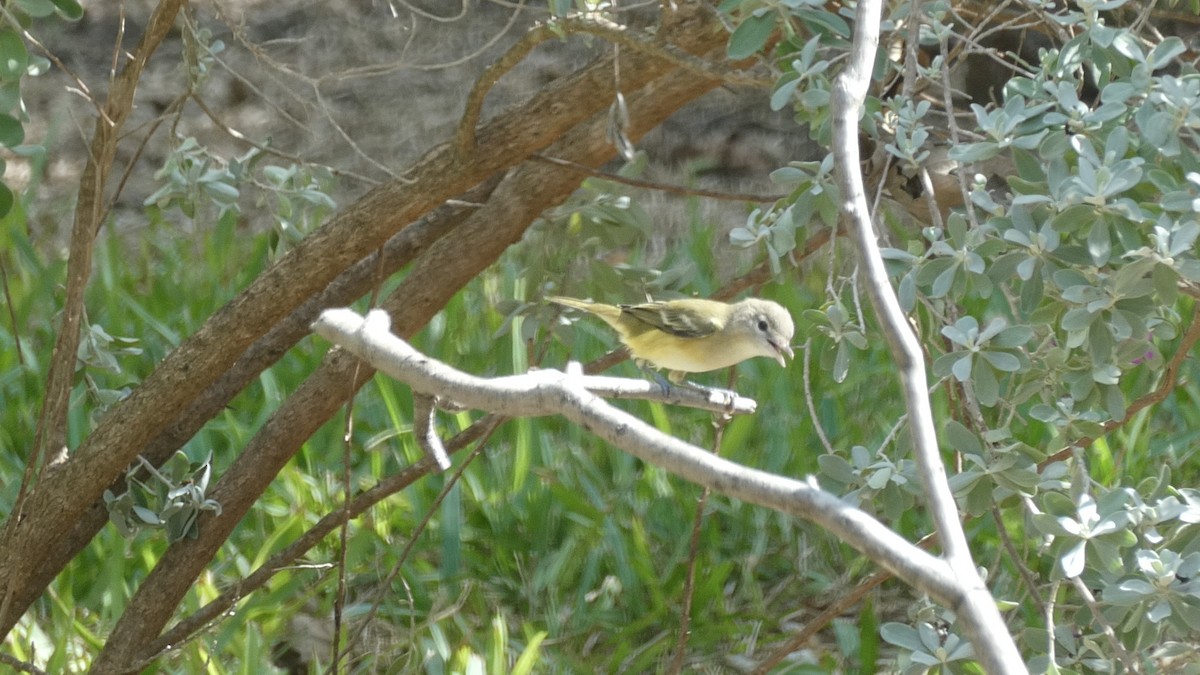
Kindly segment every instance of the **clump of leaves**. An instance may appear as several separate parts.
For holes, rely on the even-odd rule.
[[[178,451],[158,469],[142,457],[126,474],[127,491],[119,496],[107,489],[103,496],[110,520],[122,535],[129,538],[146,529],[165,529],[169,542],[175,542],[186,537],[194,539],[198,536],[197,520],[203,511],[210,511],[220,515],[222,506],[216,501],[205,496],[211,475],[211,452],[203,462],[193,463],[182,451]]]

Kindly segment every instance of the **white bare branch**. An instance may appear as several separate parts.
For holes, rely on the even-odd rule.
[[[832,93],[833,140],[839,186],[842,192],[842,213],[865,270],[869,296],[897,364],[905,396],[913,447],[928,506],[944,553],[944,560],[954,572],[955,585],[969,590],[970,601],[954,608],[982,666],[990,674],[1028,673],[993,599],[974,565],[940,453],[927,389],[928,383],[921,345],[908,324],[884,267],[864,188],[859,159],[858,122],[869,87],[879,40],[882,0],[863,0],[857,5],[852,52],[844,70],[837,76]]]
[[[612,380],[550,370],[493,378],[480,378],[457,370],[419,352],[389,331],[386,313],[376,309],[365,319],[348,308],[325,310],[313,326],[315,332],[346,349],[380,371],[403,382],[420,394],[451,400],[465,406],[514,417],[560,415],[624,451],[715,492],[813,521],[861,552],[888,571],[961,614],[982,598],[973,595],[982,585],[971,585],[952,573],[950,564],[921,550],[861,510],[820,489],[813,478],[801,481],[742,466],[668,435],[632,415],[612,406],[587,388],[595,380]],[[995,610],[990,596],[985,601]]]

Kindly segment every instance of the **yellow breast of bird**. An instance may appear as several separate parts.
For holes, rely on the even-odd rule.
[[[710,343],[707,338],[688,339],[669,335],[660,331],[650,331],[636,336],[627,336],[624,340],[635,357],[647,361],[656,367],[674,371],[689,372],[702,372],[729,367],[746,359],[759,355],[754,349],[739,345],[731,345],[717,346]]]

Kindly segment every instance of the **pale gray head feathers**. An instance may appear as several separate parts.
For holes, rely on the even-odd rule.
[[[774,358],[781,366],[786,365],[785,356],[789,358],[794,356],[791,344],[795,331],[793,319],[784,307],[773,301],[753,298],[748,298],[731,305],[732,309],[729,320],[731,329],[754,335],[760,350],[758,355]]]

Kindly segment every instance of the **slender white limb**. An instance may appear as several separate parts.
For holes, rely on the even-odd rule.
[[[930,401],[927,393],[928,381],[921,346],[908,324],[886,273],[868,206],[860,168],[859,120],[870,84],[879,40],[882,0],[862,0],[857,4],[852,50],[848,62],[835,81],[831,99],[835,161],[845,223],[860,257],[868,294],[895,359],[904,390],[914,454],[929,509],[947,563],[953,571],[956,586],[967,589],[969,601],[953,608],[985,671],[997,674],[1028,673],[993,599],[974,565],[940,453]]]
[[[860,551],[888,571],[960,614],[981,599],[974,595],[978,588],[960,582],[946,562],[921,550],[867,514],[819,488],[813,479],[800,481],[745,467],[665,434],[641,420],[610,405],[583,385],[591,379],[578,374],[547,370],[494,378],[479,378],[457,370],[419,352],[387,330],[386,322],[373,314],[367,320],[348,309],[327,309],[313,325],[315,331],[388,375],[408,384],[415,392],[452,400],[466,406],[514,417],[560,415],[623,451],[721,494],[810,520]],[[995,610],[990,595],[985,600]]]

